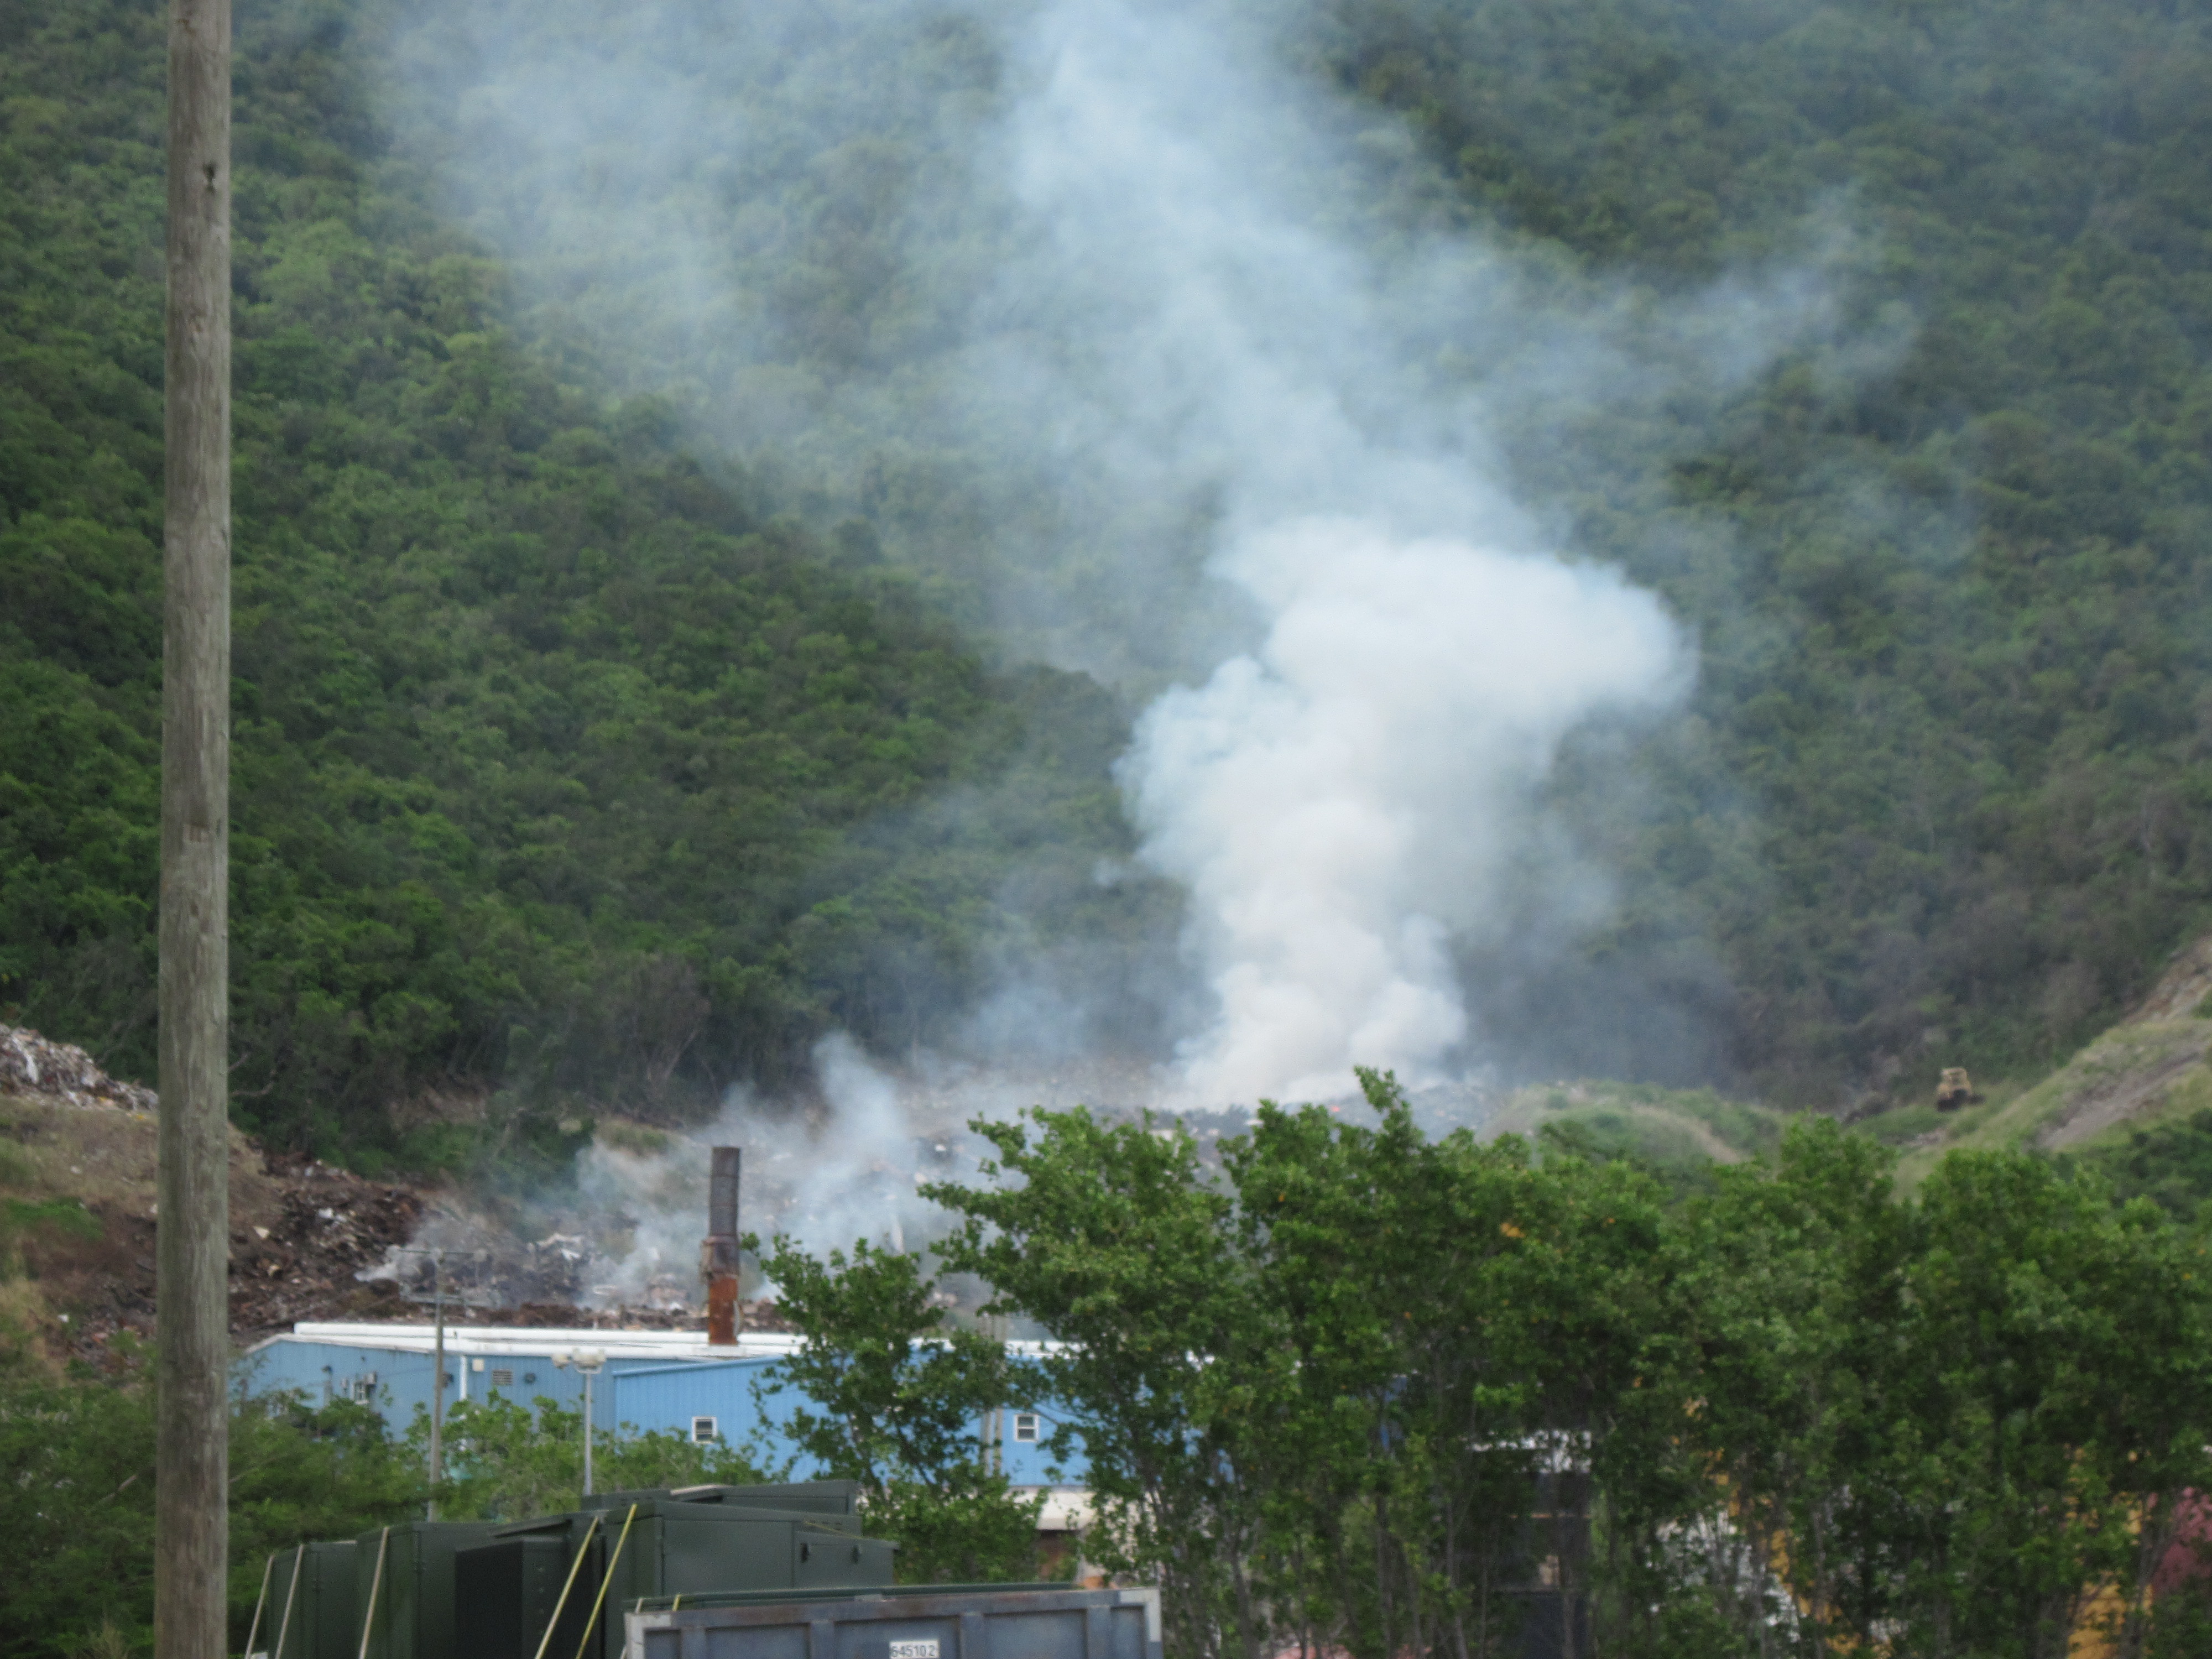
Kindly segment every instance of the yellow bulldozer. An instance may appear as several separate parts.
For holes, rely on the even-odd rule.
[[[1940,1111],[1955,1111],[1982,1098],[1973,1090],[1968,1073],[1964,1067],[1952,1066],[1942,1070],[1936,1095],[1936,1107]]]

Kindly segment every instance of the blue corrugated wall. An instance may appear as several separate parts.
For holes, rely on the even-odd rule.
[[[771,1426],[805,1403],[795,1389],[771,1389],[763,1404],[754,1398],[753,1385],[775,1361],[769,1356],[711,1361],[611,1358],[594,1383],[593,1420],[599,1431],[663,1430],[690,1436],[695,1417],[712,1417],[720,1437],[769,1468],[798,1456],[797,1449]],[[241,1358],[235,1374],[236,1385],[249,1394],[294,1391],[314,1405],[336,1398],[363,1398],[381,1413],[394,1433],[404,1432],[418,1407],[427,1412],[431,1400],[432,1359],[427,1353],[279,1336]],[[580,1408],[583,1389],[576,1370],[554,1367],[550,1344],[545,1352],[486,1358],[447,1354],[447,1405],[496,1393],[526,1403],[542,1396],[568,1411]],[[1000,1413],[999,1426],[1003,1468],[1016,1486],[1081,1486],[1085,1483],[1079,1455],[1054,1479],[1046,1442],[1064,1415],[1048,1406],[1032,1412]],[[493,1389],[494,1370],[511,1372],[512,1383]],[[793,1479],[817,1474],[802,1460],[793,1463]]]

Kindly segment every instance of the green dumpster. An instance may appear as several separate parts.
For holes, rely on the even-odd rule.
[[[543,1644],[545,1652],[570,1659],[582,1643],[588,1602],[573,1595],[550,1644],[544,1641],[548,1626],[553,1620],[567,1577],[570,1555],[565,1536],[543,1532],[492,1540],[462,1551],[456,1557],[456,1632],[459,1653],[465,1659],[534,1659]]]
[[[357,1639],[349,1656],[365,1655],[367,1659],[463,1659],[455,1645],[455,1556],[459,1551],[490,1539],[495,1529],[493,1523],[413,1522],[362,1534],[353,1545],[360,1613],[368,1634],[365,1649]]]
[[[621,1651],[623,1609],[642,1598],[718,1591],[880,1588],[892,1583],[895,1546],[858,1535],[857,1516],[773,1510],[659,1496],[634,1499],[619,1508],[586,1510],[501,1528],[498,1539],[465,1549],[454,1568],[459,1605],[486,1659],[503,1659],[519,1636],[526,1659],[536,1652],[557,1603],[562,1607],[552,1648],[614,1659]],[[534,1554],[512,1547],[531,1539],[554,1541],[568,1599],[563,1605],[549,1567],[556,1550],[538,1543]]]
[[[349,1643],[358,1637],[354,1541],[304,1543],[271,1557],[265,1577],[268,1590],[255,1642],[257,1651],[267,1659],[333,1659],[354,1654]]]

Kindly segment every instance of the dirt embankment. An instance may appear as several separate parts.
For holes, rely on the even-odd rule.
[[[1931,1108],[1904,1109],[1891,1115],[1893,1139],[1905,1149],[1900,1174],[1909,1185],[1918,1182],[1946,1152],[1955,1147],[2032,1147],[2078,1154],[2122,1143],[2130,1133],[2212,1107],[2212,933],[2176,951],[2154,986],[2124,1018],[2098,1036],[2044,1079],[2022,1091],[1993,1087],[1990,1099],[1938,1117]]]
[[[33,1328],[13,1334],[0,1328],[0,1346],[26,1339],[47,1358],[110,1362],[120,1334],[150,1339],[155,1313],[158,1102],[151,1091],[109,1078],[82,1049],[50,1042],[31,1031],[0,1025],[0,1322]],[[371,1181],[307,1157],[270,1155],[235,1129],[230,1133],[230,1316],[233,1337],[243,1344],[303,1320],[428,1318],[428,1263],[410,1256],[399,1273],[388,1271],[393,1249],[416,1241],[435,1213],[441,1243],[453,1219],[432,1193]],[[456,1267],[448,1279],[447,1318],[458,1324],[620,1328],[702,1328],[703,1311],[687,1309],[586,1308],[533,1280],[501,1284],[503,1305],[487,1306],[468,1273]],[[772,1303],[747,1303],[743,1321],[752,1330],[788,1329]],[[464,1256],[525,1256],[531,1248],[487,1236]]]
[[[2040,1146],[2056,1149],[2079,1146],[2201,1102],[2206,1092],[2208,1058],[2212,1053],[2212,934],[2178,951],[2150,991],[2124,1020],[2092,1042],[2007,1113],[2018,1131]]]
[[[82,1050],[45,1040],[33,1032],[0,1026],[0,1276],[27,1281],[37,1294],[29,1302],[46,1350],[98,1361],[123,1331],[150,1336],[154,1312],[157,1149],[156,1101],[149,1091],[107,1078]],[[406,1187],[373,1182],[308,1158],[270,1158],[235,1129],[230,1134],[231,1322],[242,1340],[307,1318],[404,1316],[410,1310],[393,1285],[360,1282],[355,1275],[408,1238],[424,1201]]]

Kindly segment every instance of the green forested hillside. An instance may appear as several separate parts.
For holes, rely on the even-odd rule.
[[[340,56],[345,13],[327,9],[319,25],[242,13],[238,124],[234,1090],[248,1127],[366,1159],[454,1156],[449,1129],[404,1137],[380,1109],[426,1090],[509,1085],[550,1147],[574,1095],[670,1109],[740,1079],[781,1077],[833,1022],[896,1045],[975,988],[999,932],[995,896],[1018,868],[1040,890],[1091,893],[1090,865],[1123,837],[1105,772],[1123,717],[1095,684],[1043,672],[991,675],[908,581],[875,568],[864,530],[826,540],[759,514],[741,477],[711,477],[674,447],[664,410],[562,381],[503,331],[501,271],[442,226],[396,168]],[[122,1073],[150,1078],[157,740],[163,9],[149,1],[8,3],[0,24],[0,1017],[92,1044]]]
[[[2207,7],[2155,0],[1333,0],[1290,10],[1231,1],[1307,80],[1347,100],[1348,161],[1310,173],[1315,218],[1385,259],[1440,230],[1486,238],[1572,314],[1639,319],[1662,374],[1759,331],[1712,296],[1792,281],[1824,295],[1833,319],[1737,392],[1577,400],[1572,366],[1549,388],[1540,341],[1504,370],[1515,401],[1500,437],[1516,489],[1578,551],[1619,562],[1663,594],[1698,638],[1700,676],[1689,717],[1656,734],[1592,733],[1558,777],[1552,807],[1620,883],[1619,915],[1594,938],[1555,939],[1540,879],[1522,924],[1462,958],[1483,1050],[1519,1073],[1719,1079],[1800,1103],[1927,1085],[1942,1062],[2031,1074],[2061,1058],[2138,992],[2212,898],[2212,712],[2205,544],[2212,522],[2212,130]],[[1125,612],[1164,590],[1195,607],[1206,589],[1160,574],[1204,534],[1207,502],[1006,489],[1024,465],[984,453],[1009,422],[960,380],[958,329],[996,265],[1023,257],[997,198],[962,180],[964,150],[988,152],[1033,68],[996,52],[993,9],[829,7],[741,52],[714,32],[589,26],[580,9],[477,1],[410,34],[419,147],[495,155],[462,195],[525,269],[527,315],[642,383],[739,388],[712,410],[727,442],[870,519],[893,557],[964,590],[1035,591],[1115,638],[1074,655],[1144,678],[1182,671],[1176,632]],[[690,132],[675,140],[604,122],[591,138],[540,149],[465,106],[477,73],[509,105],[568,85],[560,43],[587,26],[611,87],[665,87]],[[689,329],[678,280],[641,269],[674,223],[743,319]],[[1489,384],[1439,318],[1438,386]],[[948,431],[927,392],[951,384],[970,428]],[[590,241],[602,220],[641,240],[609,252]],[[487,52],[511,70],[449,70]]]
[[[1654,755],[1652,797],[1589,817],[1631,877],[1620,928],[1515,1006],[1528,1019],[1648,964],[1675,981],[1682,1001],[1723,1007],[1735,1058],[1782,1097],[1832,1099],[1839,1087],[1920,1083],[1946,1058],[2003,1071],[2056,1059],[2144,986],[2212,896],[2212,10],[2164,0],[1621,0],[1565,7],[1448,0],[1333,0],[1313,56],[1339,84],[1410,118],[1469,212],[1630,277],[1653,301],[1829,237],[1845,340],[1866,353],[1850,374],[1800,353],[1634,492],[1532,451],[1522,465],[1572,514],[1582,540],[1660,587],[1700,631],[1703,674],[1692,720]],[[1650,521],[1688,514],[1727,524],[1727,538],[1653,538]],[[1597,420],[1599,450],[1654,441]]]
[[[691,1097],[739,1077],[780,1077],[830,1021],[890,1047],[938,1032],[1004,939],[1037,922],[1114,957],[1169,931],[1168,898],[1088,878],[1126,840],[1105,771],[1129,711],[1079,677],[988,672],[941,617],[982,613],[991,512],[1037,515],[1004,542],[1074,533],[1036,502],[994,498],[945,433],[826,441],[828,386],[923,375],[955,313],[924,303],[994,252],[975,226],[911,211],[1008,92],[985,28],[912,18],[916,82],[892,99],[839,78],[849,5],[784,112],[769,86],[739,88],[769,133],[777,197],[731,232],[781,356],[752,366],[742,467],[688,459],[673,406],[685,335],[615,368],[622,295],[581,282],[523,291],[468,234],[366,87],[390,13],[327,1],[242,12],[239,79],[239,1092],[244,1117],[301,1139],[397,1146],[360,1110],[434,1085],[509,1084],[558,1121],[564,1091]],[[1621,912],[1597,939],[1465,959],[1484,1038],[1512,1065],[1748,1085],[1794,1103],[1917,1087],[1942,1062],[2021,1074],[2065,1052],[2141,987],[2212,900],[2212,46],[2195,0],[1331,0],[1281,31],[1291,59],[1418,143],[1370,148],[1363,210],[1400,225],[1473,227],[1656,312],[1730,274],[1800,261],[1833,291],[1837,327],[1719,406],[1591,410],[1507,445],[1522,495],[1669,599],[1702,650],[1692,711],[1618,764],[1611,738],[1571,754],[1553,805],[1620,880]],[[0,0],[0,1013],[91,1044],[127,1073],[149,1070],[158,445],[161,24],[151,0]],[[820,130],[831,105],[868,131]]]

